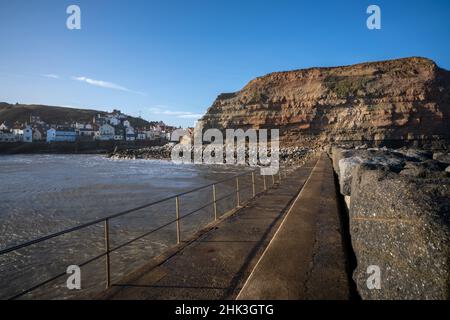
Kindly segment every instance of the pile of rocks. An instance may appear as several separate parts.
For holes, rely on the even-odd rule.
[[[280,162],[286,166],[298,166],[302,165],[315,153],[315,149],[306,147],[288,147],[284,148],[281,148],[279,154]]]
[[[163,146],[155,146],[144,148],[134,149],[116,150],[107,156],[113,159],[129,159],[133,160],[138,159],[156,159],[160,160],[165,159],[171,159],[171,152],[174,145],[167,144]]]
[[[444,151],[436,152],[413,149],[361,148],[357,149],[348,149],[332,148],[332,155],[334,168],[339,178],[340,192],[344,195],[348,209],[351,241],[357,260],[357,266],[353,276],[362,299],[450,299],[450,154]],[[371,289],[367,282],[369,266],[379,266],[381,273],[380,289]]]
[[[170,160],[172,151],[174,144],[172,143],[161,146],[156,146],[145,148],[136,149],[116,150],[107,156],[113,159],[157,159],[162,160],[160,159]],[[293,166],[297,166],[301,165],[314,153],[314,149],[303,147],[287,147],[285,148],[280,148],[279,155],[280,163],[284,165]],[[195,152],[193,146],[191,149],[191,153]],[[246,154],[248,159],[248,148],[246,148]],[[238,151],[243,151],[239,149],[235,151],[235,156]],[[226,156],[224,150],[224,160]],[[270,150],[268,154],[270,155]]]

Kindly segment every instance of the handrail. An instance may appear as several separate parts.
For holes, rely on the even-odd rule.
[[[216,184],[222,183],[236,178],[245,175],[250,172],[240,174],[212,183],[183,192],[137,207],[108,216],[97,219],[80,225],[57,232],[35,239],[26,242],[7,248],[0,250],[0,256],[7,253],[21,249],[25,247],[45,241],[62,235],[86,228],[93,225],[128,214],[151,206],[162,203],[169,200],[194,192],[198,191]]]
[[[181,215],[179,219],[175,219],[168,222],[152,230],[147,232],[144,234],[126,242],[119,245],[112,249],[110,249],[110,252],[116,251],[127,245],[132,243],[133,242],[145,237],[170,225],[191,215],[213,204],[213,202],[209,202],[209,203],[182,216]],[[234,191],[221,198],[223,199],[235,194],[235,192]],[[217,199],[218,202],[222,199]]]
[[[87,260],[77,266],[81,267],[106,256],[107,260],[106,269],[107,278],[106,282],[108,288],[110,285],[110,267],[109,254],[168,226],[177,222],[177,243],[180,243],[180,230],[179,221],[209,206],[214,205],[214,216],[217,221],[217,214],[216,209],[217,202],[234,195],[238,198],[236,208],[239,208],[239,192],[252,188],[252,199],[256,197],[255,188],[255,183],[254,174],[256,170],[242,173],[180,193],[137,207],[98,219],[70,228],[26,242],[4,249],[0,250],[0,256],[47,240],[104,222],[106,251],[98,255]],[[113,248],[109,248],[109,220],[167,201],[172,199],[176,199],[177,211],[177,218],[166,223],[139,236],[123,243]],[[179,217],[178,197],[210,187],[213,186],[213,200]],[[236,189],[231,192],[224,195],[216,199],[216,185],[235,179],[236,179]],[[16,299],[40,287],[56,280],[66,274],[66,272],[62,272],[9,298],[10,299]],[[244,188],[239,188],[239,177],[251,174],[252,178],[251,185]],[[267,191],[265,177],[263,175],[264,185],[263,192]],[[281,170],[279,174],[278,182],[281,183]],[[275,182],[275,178],[272,174],[272,186]]]

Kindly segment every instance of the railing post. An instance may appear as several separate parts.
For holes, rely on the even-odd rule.
[[[281,170],[280,168],[278,172],[279,176],[279,184],[281,184]]]
[[[272,174],[272,187],[275,183],[275,181],[274,174]]]
[[[217,185],[213,184],[213,201],[214,215],[214,219],[217,220],[217,211],[216,194],[216,186]]]
[[[255,176],[253,171],[252,174],[252,189],[253,199],[256,195],[255,184]]]
[[[177,195],[175,199],[176,201],[176,229],[177,239],[177,243],[178,245],[181,241],[180,228],[180,211],[179,198]]]
[[[106,288],[108,288],[111,286],[110,267],[110,250],[109,231],[109,219],[105,219],[104,224],[104,237],[105,245],[106,259],[106,263],[105,268],[106,266]]]
[[[267,191],[266,179],[266,175],[263,175],[263,181],[264,187],[264,191]]]
[[[236,177],[236,191],[237,207],[241,206],[240,205],[240,201],[239,186],[239,177]]]

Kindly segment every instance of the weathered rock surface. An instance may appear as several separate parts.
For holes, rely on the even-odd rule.
[[[433,155],[433,159],[445,163],[450,164],[450,153],[446,152],[435,152]]]
[[[352,243],[359,264],[353,275],[361,296],[366,299],[450,299],[449,290],[450,224],[449,217],[450,182],[441,180],[411,179],[388,175],[378,170],[370,170],[360,167],[355,180],[355,192],[351,195],[350,216],[350,228]],[[381,290],[369,290],[366,284],[368,276],[366,272],[369,265],[378,265],[381,270]]]
[[[424,58],[407,58],[395,60],[331,68],[314,68],[284,72],[278,72],[254,79],[238,92],[219,95],[202,119],[204,128],[279,128],[283,145],[299,145],[308,146],[327,141],[357,140],[421,139],[448,136],[449,131],[450,97],[450,72],[440,68],[432,61]]]
[[[339,179],[340,189],[341,193],[345,196],[350,196],[351,191],[352,177],[352,172],[357,166],[363,162],[363,159],[360,157],[355,156],[355,157],[344,158],[339,161]]]
[[[112,152],[107,156],[113,159],[125,159],[134,160],[138,159],[157,160],[170,160],[174,143],[170,143],[163,146],[156,146],[144,148],[119,150]],[[279,149],[279,160],[282,165],[297,166],[302,165],[314,154],[315,150],[307,147],[288,147]],[[191,154],[194,150],[194,147],[191,147]],[[248,157],[248,148],[243,152],[247,152]],[[224,160],[226,155],[224,150]],[[194,157],[192,154],[192,160]]]
[[[341,192],[348,198],[351,241],[357,260],[357,267],[353,275],[359,293],[363,299],[450,299],[450,176],[447,170],[448,164],[437,160],[443,153],[438,156],[429,151],[404,149],[398,150],[378,149],[356,150],[344,150],[333,148],[333,161],[338,161],[337,172],[340,177],[344,176],[345,183]],[[367,267],[377,265],[381,272],[381,289],[369,289],[367,285]],[[349,172],[349,167],[339,165],[343,163],[354,163],[355,157],[359,159]]]
[[[154,146],[145,148],[133,149],[116,150],[107,156],[113,159],[129,159],[133,160],[138,159],[154,159],[159,160],[163,159],[165,160],[170,159],[171,155],[172,147],[174,147],[170,144],[167,144],[163,146]]]

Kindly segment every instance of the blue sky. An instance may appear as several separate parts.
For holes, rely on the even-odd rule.
[[[70,106],[106,110],[118,108],[124,112],[150,120],[162,120],[169,124],[187,126],[192,124],[197,116],[204,113],[219,93],[237,91],[253,78],[271,72],[318,66],[333,66],[411,56],[424,56],[432,59],[442,67],[450,70],[450,0],[410,1],[355,1],[219,0],[109,1],[103,0],[79,1],[53,0],[29,1],[15,0],[0,0],[0,101]],[[381,7],[382,30],[368,30],[366,26],[366,9],[372,3]],[[67,30],[66,25],[66,9],[71,3],[81,7],[81,30]]]

